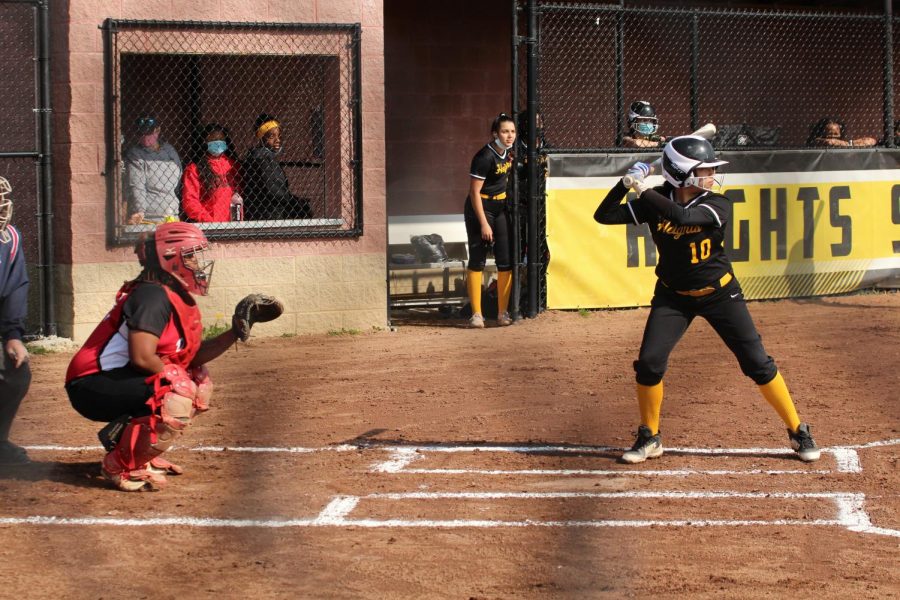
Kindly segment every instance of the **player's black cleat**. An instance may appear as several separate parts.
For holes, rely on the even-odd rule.
[[[112,421],[101,429],[98,433],[98,438],[107,452],[111,452],[115,447],[128,423],[131,419],[131,416],[126,414]]]
[[[653,435],[647,426],[641,425],[638,430],[636,440],[631,449],[623,453],[621,460],[626,463],[633,464],[643,462],[649,458],[655,458],[663,455],[663,449],[659,432]]]
[[[800,459],[806,462],[812,462],[820,459],[820,451],[811,435],[809,425],[805,423],[801,423],[796,432],[788,431],[791,446],[798,455]]]

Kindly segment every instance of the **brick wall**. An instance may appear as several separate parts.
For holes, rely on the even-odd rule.
[[[471,159],[477,150],[490,139],[490,123],[498,113],[511,111],[510,88],[510,6],[508,2],[494,1],[460,0],[452,3],[393,0],[385,4],[386,127],[388,211],[390,215],[447,214],[461,213],[468,188],[468,175]]]

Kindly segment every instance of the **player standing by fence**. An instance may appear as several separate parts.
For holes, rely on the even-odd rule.
[[[512,279],[511,225],[508,204],[508,178],[512,163],[510,151],[516,139],[516,128],[513,119],[502,112],[494,119],[491,129],[493,139],[473,157],[470,170],[470,187],[464,210],[469,250],[469,260],[467,268],[467,289],[472,308],[469,326],[475,328],[485,327],[481,304],[482,282],[487,253],[492,245],[498,273],[498,325],[505,326],[512,324],[508,309]]]
[[[638,358],[634,363],[641,422],[633,447],[622,455],[623,462],[636,463],[663,455],[659,430],[660,410],[663,398],[663,379],[670,354],[695,317],[700,316],[706,319],[736,357],[744,374],[754,380],[765,398],[786,424],[791,445],[803,461],[815,461],[821,454],[812,438],[807,424],[801,423],[787,387],[772,358],[765,351],[724,248],[726,226],[731,216],[731,201],[712,189],[722,185],[714,176],[718,167],[728,163],[717,159],[711,143],[697,135],[673,138],[663,152],[662,167],[665,184],[651,189],[643,181],[650,171],[649,166],[639,162],[628,171],[639,197],[622,205],[627,189],[621,181],[609,192],[595,212],[594,219],[601,224],[648,223],[658,251],[657,282]]]

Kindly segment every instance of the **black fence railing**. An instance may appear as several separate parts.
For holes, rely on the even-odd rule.
[[[156,223],[174,219],[196,222],[213,239],[316,237],[354,237],[362,234],[360,26],[349,25],[130,21],[105,21],[108,208],[108,229],[112,243],[127,243]]]

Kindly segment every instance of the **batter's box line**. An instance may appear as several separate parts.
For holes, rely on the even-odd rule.
[[[456,475],[461,474],[484,475],[628,475],[633,476],[754,475],[758,474],[773,475],[801,475],[830,474],[832,470],[788,469],[751,469],[743,470],[709,469],[625,470],[597,469],[430,469],[409,467],[413,462],[424,459],[426,453],[492,452],[530,454],[597,454],[623,451],[623,448],[599,446],[568,447],[564,446],[432,446],[384,447],[390,454],[387,460],[374,463],[370,468],[370,472],[416,474],[433,474]],[[783,448],[668,448],[666,453],[683,455],[740,455],[745,456],[794,455],[794,450]],[[823,453],[833,454],[838,473],[858,473],[862,471],[857,450],[851,447],[822,448]]]
[[[627,491],[623,492],[430,492],[374,493],[363,496],[336,496],[323,510],[313,524],[319,526],[361,527],[365,528],[396,527],[452,528],[547,527],[626,527],[643,528],[657,526],[666,527],[817,526],[840,526],[854,532],[868,533],[900,538],[900,531],[874,526],[865,510],[865,495],[861,493],[843,492],[738,492],[729,491],[713,492],[690,491]],[[569,499],[574,498],[619,499],[645,499],[649,498],[680,499],[832,499],[837,513],[834,519],[731,520],[727,519],[617,520],[562,520],[558,521],[524,520],[513,521],[501,520],[468,520],[464,519],[442,520],[414,519],[356,519],[348,518],[362,500],[378,499],[398,501],[402,500],[519,499]]]
[[[335,496],[315,518],[281,519],[241,519],[186,517],[157,517],[141,518],[37,516],[0,518],[0,525],[132,527],[253,528],[352,527],[365,528],[465,528],[580,527],[589,528],[700,527],[799,526],[840,526],[850,531],[900,538],[900,531],[874,526],[865,510],[865,495],[861,493],[819,492],[775,492],[628,491],[624,492],[434,492],[374,493],[363,496]],[[362,500],[436,500],[569,499],[574,498],[625,499],[659,498],[672,499],[829,499],[834,503],[836,515],[831,519],[788,519],[766,520],[727,519],[615,520],[504,520],[463,519],[441,520],[417,519],[355,519],[349,517]]]

